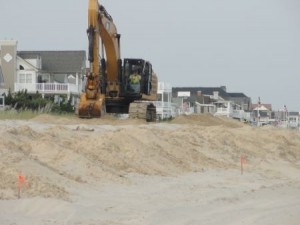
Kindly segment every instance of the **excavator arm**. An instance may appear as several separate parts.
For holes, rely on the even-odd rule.
[[[120,91],[120,87],[119,83],[121,62],[120,55],[120,36],[117,32],[117,30],[112,18],[107,12],[103,6],[98,3],[98,0],[89,0],[88,13],[88,27],[87,32],[89,45],[88,50],[89,48],[88,58],[90,65],[90,71],[87,75],[87,80],[85,90],[85,92],[81,95],[78,112],[80,117],[100,117],[102,112],[105,110],[105,96],[117,97]],[[102,53],[101,58],[99,54],[100,48]],[[99,64],[101,60],[101,71]]]
[[[101,93],[99,60],[99,18],[100,18],[98,2],[97,0],[89,0],[88,13],[88,27],[87,31],[89,43],[89,52],[88,58],[90,65],[90,70],[86,76],[86,80],[85,91],[81,95],[78,109],[78,113],[79,117],[87,117],[85,118],[100,117],[105,111],[105,95]]]

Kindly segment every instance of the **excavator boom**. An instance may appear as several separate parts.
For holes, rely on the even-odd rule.
[[[99,26],[98,19],[99,17],[98,4],[97,0],[89,0],[88,13],[88,27],[87,32],[89,43],[89,52],[88,58],[90,65],[90,72],[86,76],[86,81],[85,92],[81,94],[79,103],[78,112],[79,117],[88,118],[96,117],[100,117],[105,111],[105,95],[101,94],[100,87],[100,80],[99,57],[99,51],[98,53],[99,45],[99,37],[98,39],[99,31]]]

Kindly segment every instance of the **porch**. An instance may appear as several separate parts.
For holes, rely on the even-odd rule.
[[[28,93],[34,93],[38,92],[43,95],[44,94],[54,94],[52,95],[59,94],[64,94],[68,95],[72,94],[76,95],[80,95],[81,91],[81,89],[79,85],[67,83],[15,83],[14,88],[15,92],[21,91],[26,89]]]

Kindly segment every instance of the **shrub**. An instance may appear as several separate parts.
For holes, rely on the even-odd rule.
[[[27,90],[17,91],[19,92],[13,94],[9,89],[7,96],[4,93],[5,99],[5,105],[10,107],[8,108],[12,108],[18,111],[28,110],[42,112],[49,112],[62,113],[66,112],[69,113],[74,112],[74,108],[71,103],[71,98],[67,101],[66,102],[66,97],[62,96],[60,96],[61,101],[58,103],[54,103],[54,97],[51,97],[48,99],[43,98],[41,94],[37,92],[34,94],[29,94],[28,95]]]

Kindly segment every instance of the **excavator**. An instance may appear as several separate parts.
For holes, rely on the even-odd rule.
[[[125,58],[122,60],[120,54],[120,35],[117,30],[112,18],[105,9],[103,5],[99,4],[98,0],[89,0],[88,13],[88,27],[87,32],[89,45],[88,50],[89,71],[86,75],[86,83],[84,91],[81,94],[78,109],[78,116],[81,118],[95,118],[103,116],[105,113],[122,114],[129,114],[129,118],[135,118],[144,119],[149,122],[156,121],[156,108],[154,102],[157,98],[157,76],[154,72],[150,62],[139,58]],[[138,79],[131,79],[134,73],[138,74]]]

